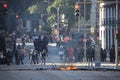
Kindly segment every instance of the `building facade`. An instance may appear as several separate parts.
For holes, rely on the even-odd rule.
[[[118,10],[116,11],[116,2],[115,1],[117,0],[99,0],[97,1],[103,1],[101,2],[100,2],[99,7],[99,38],[101,41],[101,47],[108,50],[112,47],[112,45],[116,44],[115,43],[115,39],[116,37],[115,38],[116,28],[116,12],[118,13],[118,17],[117,15],[118,21],[118,27],[120,30],[120,1],[118,0]],[[120,43],[120,37],[118,40],[118,43]]]

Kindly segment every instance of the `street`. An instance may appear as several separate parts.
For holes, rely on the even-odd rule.
[[[52,65],[52,64],[56,65],[60,65],[63,64],[61,65],[68,64],[70,64],[68,63],[65,63],[64,59],[62,60],[60,60],[60,57],[58,51],[58,47],[56,47],[56,43],[49,43],[48,46],[48,56],[46,58],[46,65]],[[69,63],[71,64],[77,65],[80,66],[91,66],[87,63],[83,62],[75,62],[77,63],[74,62],[72,63]],[[101,62],[101,66],[110,66],[114,67],[115,65],[115,63],[110,63],[109,61],[107,62]],[[30,60],[28,59],[28,55],[26,58],[25,56],[24,65],[26,65],[30,64]],[[32,47],[33,49],[33,46],[34,48],[33,43],[26,43],[26,47],[28,48]],[[95,66],[95,63],[92,63],[93,66]],[[41,63],[37,64],[40,65],[40,64]],[[120,64],[119,65],[120,67]]]
[[[99,70],[88,70],[90,69],[86,70],[58,70],[52,69],[38,70],[36,69],[45,68],[50,68],[50,65],[57,65],[59,62],[59,64],[65,62],[62,60],[60,60],[58,53],[58,52],[57,48],[58,49],[55,45],[56,44],[49,44],[49,48],[48,46],[49,51],[47,59],[47,63],[46,65],[36,64],[31,64],[29,63],[30,61],[27,56],[26,59],[25,57],[24,64],[22,65],[18,65],[12,64],[8,66],[9,65],[0,65],[0,80],[119,80],[120,78],[119,73],[120,75],[120,72],[119,71],[115,71]]]
[[[120,80],[120,0],[18,0],[4,0],[0,0],[0,80]]]
[[[11,64],[9,65],[11,66],[4,65],[6,66],[0,65],[0,68],[5,68],[9,67],[12,68],[10,67],[14,68],[15,66],[15,68],[21,66],[23,67],[21,68],[28,68],[29,65],[29,67],[32,66],[38,66],[39,65],[43,67],[45,66],[58,65],[58,66],[61,65],[65,65],[63,66],[70,65],[82,66],[87,67],[95,67],[95,63],[93,62],[94,63],[82,62],[76,62],[68,63],[70,62],[66,63],[63,58],[63,60],[61,60],[58,52],[58,47],[56,47],[56,43],[49,43],[48,48],[48,56],[46,58],[46,65],[41,65],[41,63],[39,60],[39,64],[30,64],[31,60],[29,59],[29,55],[27,54],[24,59],[23,62],[24,64],[23,65],[19,64],[21,65],[17,65],[16,66],[15,61],[14,57],[13,60]],[[107,62],[101,62],[101,66],[99,67],[105,68],[109,68],[114,69],[115,67],[115,63],[110,63],[109,61]],[[33,43],[26,43],[26,48],[28,48],[32,47],[33,49],[33,46],[34,48]],[[119,68],[120,64],[119,64],[118,68]]]
[[[57,48],[55,43],[49,43],[48,48],[48,56],[46,57],[46,61],[48,64],[51,63],[60,63],[64,62],[62,59],[61,61],[58,53],[58,46]],[[30,64],[30,60],[28,58],[28,56],[27,56],[24,61],[24,64]],[[33,46],[34,48],[33,43],[26,43],[26,47],[28,48],[32,47],[33,49]]]
[[[120,72],[104,71],[78,71],[80,70],[76,71],[66,71],[50,70],[45,70],[43,71],[0,71],[0,80],[120,80],[120,75],[119,77]]]

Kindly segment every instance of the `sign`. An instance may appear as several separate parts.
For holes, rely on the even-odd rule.
[[[94,30],[95,30],[93,26],[90,28],[91,35],[92,34],[94,34]]]

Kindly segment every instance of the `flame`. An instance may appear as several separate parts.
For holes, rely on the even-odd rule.
[[[65,67],[61,67],[60,70],[77,70],[79,68],[77,66],[72,65]]]

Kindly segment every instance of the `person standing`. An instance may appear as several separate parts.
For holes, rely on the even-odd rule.
[[[16,49],[15,52],[15,61],[16,65],[19,65],[19,61],[18,50],[20,49]]]
[[[107,54],[106,49],[103,50],[103,56],[104,54],[103,58],[103,61],[106,62]]]
[[[29,56],[30,61],[31,60],[33,51],[34,49],[30,47]]]
[[[63,60],[64,53],[64,49],[63,46],[60,46],[59,51],[60,60]]]
[[[10,50],[8,50],[6,54],[6,57],[7,65],[10,65],[10,63],[12,60],[12,54]]]
[[[114,44],[110,50],[110,62],[115,62],[115,49]]]
[[[74,50],[72,46],[69,48],[69,61],[72,62],[73,62],[74,52]]]
[[[48,46],[49,40],[46,34],[43,38],[43,49],[45,49],[48,54]]]
[[[46,62],[46,56],[48,56],[47,53],[46,49],[43,49],[42,53],[41,51],[42,59],[41,65],[42,64],[44,64],[45,66]]]
[[[80,48],[80,52],[78,56],[78,60],[81,62],[83,62],[84,52],[82,46]]]
[[[86,56],[87,62],[91,62],[91,58],[92,54],[91,56],[91,50],[90,46],[88,46],[86,52]]]
[[[36,64],[36,57],[37,51],[35,50],[33,50],[31,58],[31,60],[30,64],[33,64],[31,63]]]
[[[19,49],[18,52],[18,56],[17,54],[18,58],[18,65],[21,64],[23,64],[24,54],[22,53],[22,49]]]

